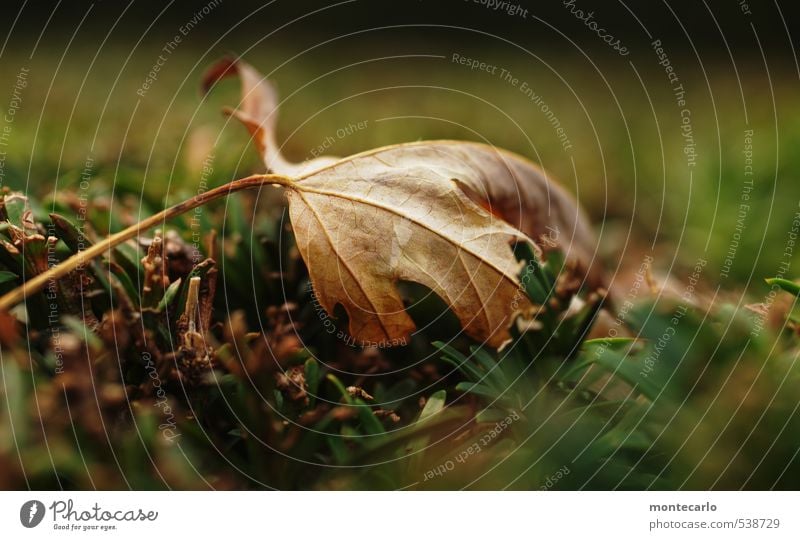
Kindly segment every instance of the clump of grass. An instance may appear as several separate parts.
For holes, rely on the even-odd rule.
[[[0,488],[242,488],[423,489],[796,488],[798,429],[796,397],[797,318],[787,309],[787,324],[753,333],[760,311],[738,310],[729,305],[694,307],[646,298],[628,312],[626,337],[607,338],[595,325],[603,309],[612,309],[604,291],[585,290],[557,251],[540,262],[521,246],[523,293],[539,308],[534,321],[518,320],[512,343],[498,352],[471,342],[444,318],[399,349],[364,349],[330,337],[314,307],[305,268],[276,209],[258,205],[243,193],[229,200],[227,214],[238,218],[223,223],[224,208],[208,207],[205,218],[211,226],[199,233],[191,218],[181,218],[137,244],[131,239],[59,279],[0,320],[3,378],[0,423]],[[75,211],[66,195],[47,213],[34,201],[6,191],[0,206],[0,292],[5,292],[97,241],[104,214],[89,214],[84,223],[65,217]],[[797,292],[795,283],[781,281],[787,307]],[[122,219],[134,210],[117,201]],[[250,220],[268,224],[253,232],[247,224]]]

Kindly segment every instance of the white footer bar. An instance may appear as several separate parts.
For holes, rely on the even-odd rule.
[[[1,492],[0,530],[3,538],[137,538],[164,538],[168,535],[202,534],[204,538],[231,534],[237,537],[355,539],[359,538],[400,539],[432,538],[444,534],[458,539],[576,537],[580,535],[613,539],[670,538],[748,538],[771,539],[800,538],[799,492],[577,492],[145,492]]]

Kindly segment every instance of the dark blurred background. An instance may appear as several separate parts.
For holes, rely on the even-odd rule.
[[[574,23],[573,8],[595,13],[594,19],[616,36],[633,46],[647,43],[643,26],[663,39],[670,38],[687,53],[693,50],[688,40],[698,47],[718,47],[723,54],[726,41],[735,55],[757,47],[752,35],[754,27],[763,46],[775,46],[774,52],[790,53],[784,25],[793,27],[794,4],[790,2],[754,2],[699,0],[642,0],[634,2],[585,0],[566,1],[560,0],[495,2],[491,0],[426,0],[387,2],[357,0],[336,2],[313,0],[291,2],[282,0],[263,2],[247,0],[213,2],[201,1],[96,1],[46,2],[29,0],[5,2],[7,13],[2,24],[6,33],[11,27],[37,35],[48,20],[51,26],[49,35],[70,33],[89,11],[83,26],[87,31],[105,33],[117,18],[125,14],[113,37],[115,41],[132,43],[142,35],[167,35],[205,4],[214,4],[213,23],[197,29],[194,40],[210,43],[236,25],[235,33],[261,37],[289,24],[291,35],[298,42],[305,40],[313,43],[349,32],[395,25],[440,25],[475,29],[526,45],[563,46],[566,38],[586,48],[594,48],[594,39]],[[463,41],[457,36],[417,26],[407,34],[426,42]],[[20,17],[15,21],[15,15],[24,4]]]

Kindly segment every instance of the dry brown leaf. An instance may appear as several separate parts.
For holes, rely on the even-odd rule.
[[[415,143],[412,158],[421,160],[415,165],[424,165],[429,156],[437,153],[442,145],[447,145],[452,161],[461,160],[459,171],[467,171],[463,176],[456,176],[467,195],[486,210],[504,220],[535,241],[545,252],[554,247],[559,247],[593,287],[603,286],[604,279],[601,264],[596,259],[596,242],[586,217],[569,193],[540,168],[523,157],[500,149],[492,149],[497,155],[487,159],[487,147],[476,143],[447,141]],[[238,118],[249,130],[269,172],[295,177],[332,164],[338,158],[323,156],[297,164],[287,161],[282,155],[276,141],[276,123],[278,115],[278,95],[273,83],[244,61],[228,57],[211,66],[203,76],[203,90],[207,92],[219,80],[228,76],[238,75],[241,83],[241,102],[236,110],[226,109],[226,113]]]
[[[240,77],[242,94],[239,110],[227,111],[237,117],[249,130],[269,172],[296,177],[295,188],[289,191],[290,214],[299,249],[308,267],[321,306],[331,314],[338,303],[346,309],[350,320],[350,334],[365,343],[389,344],[404,339],[415,329],[395,285],[400,280],[418,282],[430,288],[450,305],[468,334],[497,347],[509,337],[507,329],[514,314],[511,306],[518,287],[518,266],[509,247],[509,241],[534,239],[546,247],[561,246],[566,255],[595,286],[601,284],[599,266],[591,264],[596,246],[587,221],[567,191],[551,182],[540,169],[522,157],[481,144],[452,141],[421,142],[380,148],[337,161],[329,156],[295,165],[284,159],[276,143],[277,93],[273,85],[245,62],[227,57],[210,68],[202,80],[205,92],[221,78],[234,74]]]
[[[476,171],[462,165],[459,143],[417,144],[384,148],[360,154],[296,179],[288,191],[289,209],[298,248],[306,261],[319,303],[330,314],[338,303],[348,312],[350,334],[365,344],[391,345],[408,338],[415,327],[397,290],[397,281],[412,281],[426,286],[447,302],[469,335],[497,347],[510,337],[507,329],[515,312],[511,307],[518,292],[520,268],[509,243],[528,240],[522,233],[479,207],[464,193],[456,179],[474,182]],[[472,158],[489,161],[502,158],[488,147],[476,147]],[[531,307],[525,301],[518,308]]]

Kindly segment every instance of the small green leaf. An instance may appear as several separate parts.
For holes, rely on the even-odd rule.
[[[0,271],[0,284],[16,280],[18,277],[15,273],[7,271]]]
[[[419,422],[431,417],[443,410],[446,399],[446,390],[439,390],[429,397],[418,419]]]
[[[313,358],[308,358],[305,363],[304,368],[304,375],[305,377],[309,402],[309,406],[313,407],[315,403],[320,380],[319,373],[319,363]]]
[[[212,270],[215,270],[216,264],[213,259],[205,259],[194,266],[187,276],[185,282],[187,286],[181,288],[176,309],[176,313],[180,314],[185,311],[188,295],[189,288],[188,285],[193,277],[201,277],[202,282],[206,282],[207,277]]]
[[[334,375],[329,373],[324,377],[334,385],[341,395],[343,399],[346,404],[353,404],[354,402],[353,398],[338,378]]]
[[[472,357],[476,359],[484,370],[488,373],[493,372],[498,366],[496,360],[484,349],[473,345],[470,349]]]
[[[5,195],[2,199],[3,214],[10,224],[20,229],[25,229],[24,223],[25,213],[30,208],[28,198],[18,192]]]
[[[800,297],[800,285],[792,281],[786,279],[780,278],[770,278],[765,280],[767,284],[772,287],[777,286],[781,289],[794,295]]]
[[[76,253],[90,247],[92,243],[83,233],[79,228],[66,218],[56,213],[48,214],[54,226],[56,236],[63,241],[72,252]]]
[[[456,385],[456,390],[461,392],[470,393],[493,400],[493,401],[497,399],[497,394],[488,386],[476,383],[462,382]]]
[[[593,301],[588,301],[578,316],[580,317],[576,323],[576,326],[571,337],[572,342],[569,348],[569,355],[568,359],[572,359],[577,355],[580,350],[580,346],[585,340],[595,322],[598,315],[603,304],[603,298],[598,297]]]
[[[140,276],[144,271],[141,262],[142,253],[136,247],[126,243],[122,243],[114,248],[114,258],[125,270],[129,276]]]
[[[179,291],[182,280],[180,277],[176,281],[169,285],[157,307],[157,311],[163,311],[170,305],[177,295],[178,291]]]
[[[462,372],[469,378],[477,382],[483,379],[484,374],[475,368],[463,354],[451,346],[439,341],[436,341],[431,344],[438,349],[443,355],[442,359],[446,362]]]
[[[628,357],[609,350],[607,354],[599,355],[591,361],[614,376],[624,381],[634,388],[651,401],[655,401],[663,392],[663,385],[667,383],[657,373],[653,372],[654,377],[652,378],[642,370],[639,362],[631,362]]]
[[[638,341],[636,338],[628,337],[605,337],[601,338],[596,338],[583,341],[583,346],[600,346],[604,345],[608,347],[615,348],[628,344],[634,343]]]
[[[564,268],[565,262],[564,254],[558,250],[554,250],[547,254],[547,260],[541,267],[543,273],[549,286],[548,289],[555,285],[558,276]]]
[[[379,419],[377,418],[370,407],[360,399],[355,399],[356,406],[357,406],[362,429],[369,435],[377,435],[385,433],[385,430]]]
[[[139,291],[133,283],[125,270],[118,264],[112,261],[108,261],[107,267],[109,272],[114,275],[131,300],[137,305],[140,301]],[[96,276],[105,284],[106,288],[110,290],[110,287],[102,272],[96,272]]]

